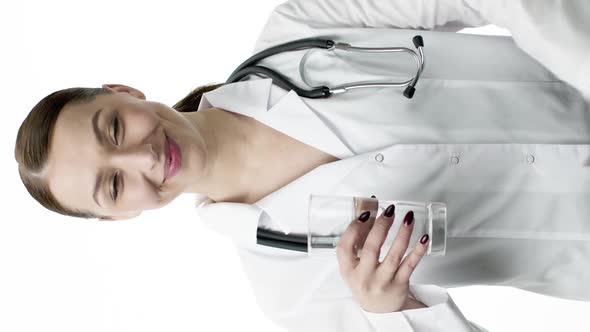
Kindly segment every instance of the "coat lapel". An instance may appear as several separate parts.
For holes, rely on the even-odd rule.
[[[214,90],[204,94],[197,110],[214,107],[251,117],[267,125],[306,144],[337,157],[343,159],[354,156],[353,152],[337,134],[333,132],[315,112],[293,91],[288,92],[272,84],[272,79],[257,79],[224,85]]]
[[[257,118],[257,120],[279,131],[317,149],[341,159],[345,159],[354,155],[350,148],[345,144],[344,140],[331,130],[317,114],[293,91],[289,91],[275,104],[268,111]]]
[[[368,157],[365,153],[357,156],[322,165],[302,176],[278,190],[272,193],[255,203],[258,206],[271,218],[262,219],[259,226],[276,230],[280,230],[286,233],[307,233],[307,214],[310,194],[331,195],[335,194],[332,189],[337,186],[344,177],[352,172],[357,168],[364,164]]]

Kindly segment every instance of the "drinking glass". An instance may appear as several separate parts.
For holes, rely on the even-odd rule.
[[[378,216],[391,204],[395,204],[395,212],[394,221],[388,233],[381,251],[381,259],[385,256],[393,242],[407,212],[414,211],[414,224],[408,247],[405,254],[410,253],[424,234],[430,235],[426,255],[435,256],[444,256],[446,248],[447,216],[447,208],[445,203],[435,202],[402,201],[350,196],[317,195],[311,194],[308,209],[308,230],[307,239],[309,256],[318,256],[335,255],[338,242],[342,234],[351,222],[355,222],[364,211],[371,211],[370,218],[365,222],[371,227],[366,227],[365,232],[361,234],[357,249],[362,249],[363,244],[370,229]]]

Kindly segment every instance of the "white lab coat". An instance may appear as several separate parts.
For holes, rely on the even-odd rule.
[[[256,51],[294,39],[317,36],[328,37],[357,46],[412,46],[410,38],[418,32],[409,29],[442,27],[446,30],[491,23],[510,29],[523,53],[509,37],[467,35],[450,32],[420,31],[425,43],[426,66],[412,101],[404,98],[400,89],[363,89],[321,100],[303,99],[274,85],[270,79],[256,79],[227,85],[205,94],[198,109],[214,107],[246,115],[300,141],[342,159],[318,167],[253,204],[204,202],[196,208],[202,221],[233,239],[261,309],[275,322],[289,331],[327,331],[331,332],[392,331],[486,331],[466,319],[443,288],[471,285],[502,285],[570,299],[590,300],[590,221],[590,168],[585,166],[590,156],[590,113],[583,94],[589,95],[589,29],[582,17],[588,17],[589,3],[584,1],[358,1],[327,0],[323,1],[292,1],[275,8],[257,44]],[[368,313],[355,302],[340,275],[336,258],[309,258],[307,254],[256,245],[256,228],[260,227],[304,235],[308,197],[310,193],[323,194],[376,196],[381,199],[447,202],[448,209],[448,237],[445,257],[424,257],[411,277],[410,293],[429,307],[383,314]],[[313,82],[336,84],[351,81],[398,78],[414,71],[412,60],[395,55],[387,61],[319,52],[310,57],[305,72]],[[264,64],[279,71],[301,86],[298,69],[304,50],[265,59]],[[531,57],[543,62],[553,73]]]

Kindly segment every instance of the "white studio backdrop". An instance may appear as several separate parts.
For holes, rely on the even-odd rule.
[[[0,53],[0,93],[3,106],[2,137],[3,211],[0,223],[0,332],[38,331],[85,332],[176,331],[284,331],[260,312],[231,241],[203,227],[193,208],[191,195],[183,195],[164,209],[146,212],[135,220],[107,223],[66,218],[46,210],[31,198],[20,181],[13,155],[16,133],[23,119],[39,100],[53,91],[74,86],[98,87],[103,83],[121,83],[140,89],[148,98],[171,106],[199,84],[223,81],[235,67],[250,55],[254,44],[268,16],[280,0],[154,1],[38,1],[0,3],[0,33],[2,49]],[[590,303],[558,299],[506,287],[473,286],[448,290],[466,317],[493,331],[590,331]],[[479,29],[468,29],[465,33],[509,34],[504,30],[488,25]]]

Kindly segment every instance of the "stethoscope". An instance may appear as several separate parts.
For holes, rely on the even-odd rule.
[[[415,91],[415,86],[424,68],[423,38],[419,35],[415,35],[412,40],[414,45],[417,49],[418,53],[406,47],[392,47],[378,48],[354,47],[345,43],[336,43],[331,40],[313,38],[294,41],[275,46],[253,55],[236,68],[224,84],[236,82],[251,74],[261,74],[272,79],[273,83],[284,89],[295,91],[299,96],[309,98],[324,98],[358,88],[407,87],[402,94],[411,100]],[[268,57],[279,53],[304,49],[319,48],[331,51],[335,49],[354,52],[381,53],[406,52],[413,56],[417,69],[413,78],[403,82],[372,82],[368,83],[340,85],[332,88],[325,86],[316,87],[310,90],[302,89],[290,82],[282,75],[266,67],[256,65],[256,63]],[[267,246],[295,251],[308,252],[308,235],[288,234],[267,229],[257,228],[257,244]],[[304,82],[309,85],[305,80],[303,73],[300,68],[300,74]]]
[[[257,53],[249,58],[236,68],[224,84],[236,82],[251,74],[261,74],[272,79],[273,83],[284,89],[295,91],[299,96],[309,98],[325,98],[335,94],[343,93],[353,89],[368,88],[396,87],[397,88],[406,87],[403,93],[404,96],[410,99],[414,96],[415,86],[424,68],[423,38],[419,35],[415,35],[412,40],[414,45],[417,49],[418,53],[411,49],[404,47],[388,47],[380,48],[354,47],[349,44],[343,43],[336,43],[331,40],[314,38],[297,40],[278,45]],[[282,75],[266,67],[256,65],[256,63],[270,56],[280,53],[290,51],[300,50],[310,48],[319,48],[329,50],[327,51],[339,50],[355,52],[376,53],[382,53],[405,52],[412,55],[416,63],[416,74],[409,80],[402,82],[373,82],[358,84],[350,84],[337,86],[332,88],[324,86],[316,87],[310,90],[299,88]]]

